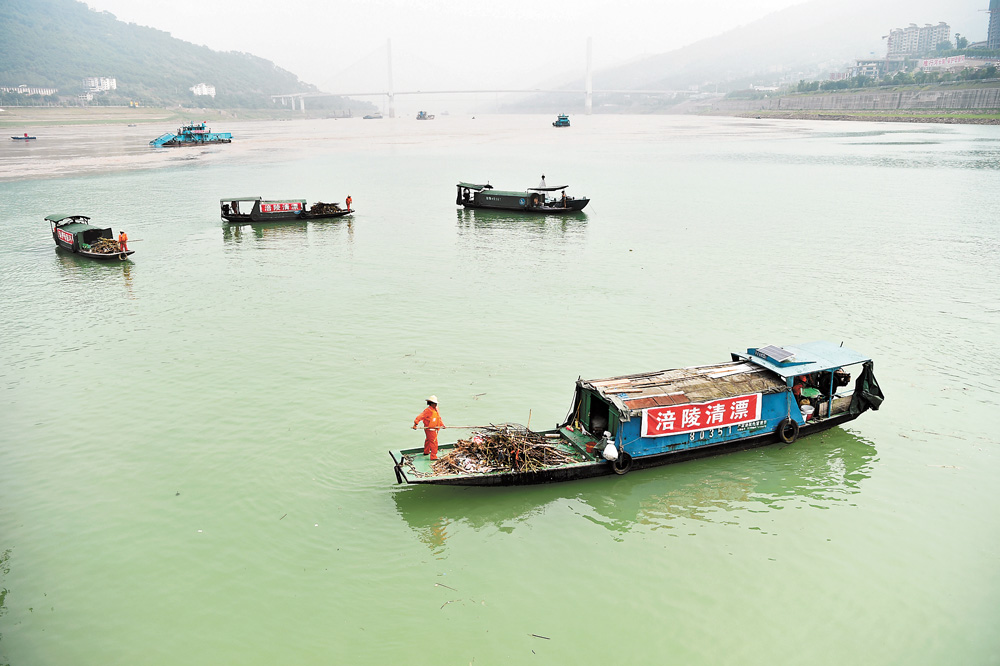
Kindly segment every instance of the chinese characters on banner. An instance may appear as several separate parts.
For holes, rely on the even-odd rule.
[[[925,59],[921,60],[921,68],[936,67],[943,67],[965,63],[965,55],[957,56],[942,58]]]
[[[643,409],[641,433],[641,437],[660,437],[734,425],[760,420],[762,394],[757,393],[700,403],[693,403]]]
[[[74,242],[73,234],[70,233],[61,229],[56,229],[56,233],[59,239],[66,243],[71,244]]]
[[[303,210],[303,206],[302,202],[274,203],[266,203],[262,202],[260,206],[261,213],[290,212],[299,211]]]

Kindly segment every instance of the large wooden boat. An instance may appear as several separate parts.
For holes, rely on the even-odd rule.
[[[355,213],[355,208],[341,208],[339,204],[318,202],[308,207],[305,199],[283,200],[265,200],[260,197],[236,197],[220,199],[221,217],[231,223],[240,224],[294,220],[336,218]]]
[[[227,132],[223,133],[211,132],[204,122],[199,124],[191,124],[180,127],[176,133],[166,133],[148,143],[152,146],[161,147],[203,146],[213,144],[226,144],[232,142],[232,134]]]
[[[101,260],[123,260],[135,252],[133,250],[122,251],[110,228],[101,228],[89,224],[90,218],[82,215],[62,214],[53,214],[44,218],[49,222],[52,235],[56,245],[81,256]]]
[[[523,428],[504,431],[506,437],[526,438],[553,449],[557,463],[537,465],[532,469],[496,466],[464,456],[469,439],[439,446],[438,463],[430,460],[421,447],[390,451],[398,483],[461,485],[524,485],[617,474],[723,452],[780,442],[793,443],[796,439],[850,422],[869,408],[877,410],[884,398],[873,372],[873,361],[863,354],[823,341],[792,346],[751,348],[745,353],[733,353],[729,362],[593,380],[578,380],[569,412],[563,423],[551,430],[534,432]],[[490,436],[490,429],[482,429],[469,437],[480,442]],[[853,390],[840,391],[850,383],[849,368],[858,373]],[[448,465],[440,463],[452,455]]]
[[[522,191],[503,191],[494,189],[491,184],[477,184],[460,182],[457,186],[456,204],[471,209],[496,209],[551,214],[562,214],[582,211],[589,202],[589,198],[577,198],[568,196],[566,192],[567,185],[553,186],[542,185]]]

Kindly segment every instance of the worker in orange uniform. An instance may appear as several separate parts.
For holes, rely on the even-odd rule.
[[[127,245],[128,237],[124,230],[121,230],[118,237],[118,241],[120,249],[123,253],[128,251]]]
[[[349,194],[346,199],[346,207],[349,212],[351,209],[352,202],[352,198]]]
[[[423,453],[429,456],[431,460],[437,460],[438,442],[438,431],[446,427],[441,418],[437,406],[438,400],[435,395],[431,395],[426,400],[427,406],[415,419],[412,428],[417,429],[419,423],[423,422],[425,433],[425,441]]]

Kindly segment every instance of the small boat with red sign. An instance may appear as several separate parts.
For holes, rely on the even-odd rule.
[[[23,136],[11,136],[11,140],[24,141],[36,140],[37,138],[36,136],[32,136],[27,133],[24,133]]]
[[[257,222],[267,222],[333,218],[340,217],[356,212],[353,208],[342,207],[337,203],[318,202],[308,207],[305,199],[283,200],[266,200],[260,197],[237,197],[220,199],[221,217],[232,224],[245,224]]]
[[[885,398],[873,374],[873,361],[863,354],[824,341],[784,347],[768,346],[731,354],[730,362],[591,380],[578,380],[568,416],[553,430],[530,431],[522,427],[506,427],[500,440],[522,442],[520,454],[527,448],[551,448],[542,459],[556,462],[506,467],[496,462],[514,459],[503,451],[492,451],[488,460],[474,457],[496,433],[494,428],[474,429],[469,439],[439,446],[437,461],[431,461],[421,447],[390,451],[398,483],[461,485],[525,485],[614,474],[778,442],[791,443],[802,437],[848,423],[870,408],[877,410]],[[854,389],[840,390],[849,385],[851,367],[858,369]]]
[[[82,256],[94,259],[105,260],[115,259],[122,260],[133,254],[134,250],[122,250],[111,228],[102,228],[89,224],[90,219],[88,216],[72,214],[53,214],[44,218],[49,222],[53,238],[57,246]]]

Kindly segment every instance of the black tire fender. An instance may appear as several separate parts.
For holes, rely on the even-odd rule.
[[[776,430],[778,436],[784,443],[791,444],[796,440],[799,433],[799,424],[793,419],[788,417],[780,423]]]
[[[631,456],[626,451],[620,451],[619,456],[616,460],[611,463],[615,473],[619,475],[624,475],[632,468],[633,460]]]

